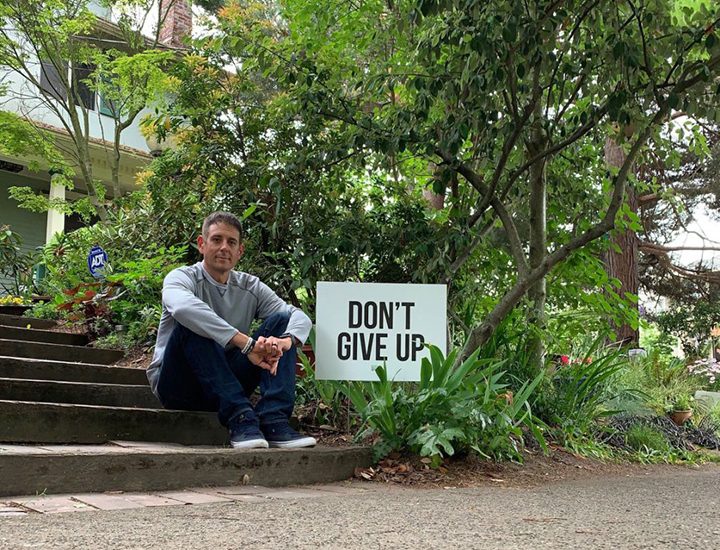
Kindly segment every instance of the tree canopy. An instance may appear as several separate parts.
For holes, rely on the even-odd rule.
[[[429,280],[481,287],[475,267],[498,251],[492,262],[512,268],[507,278],[496,281],[492,308],[469,320],[465,355],[487,340],[503,319],[529,295],[544,308],[546,276],[565,261],[581,266],[591,250],[603,246],[598,240],[612,230],[638,226],[638,219],[623,202],[628,179],[636,186],[652,188],[656,181],[638,181],[630,168],[664,145],[668,120],[678,111],[708,118],[718,117],[716,77],[720,68],[720,46],[715,29],[720,14],[708,4],[661,1],[600,3],[592,1],[491,2],[425,0],[421,1],[344,3],[335,2],[227,3],[217,11],[218,33],[205,42],[241,64],[243,73],[261,75],[299,128],[323,128],[319,135],[338,137],[324,148],[325,160],[342,159],[376,170],[399,185],[397,196],[428,188],[443,197],[443,208],[434,219],[443,229],[434,240]],[[617,167],[607,167],[602,149],[608,136],[620,146],[624,157]]]
[[[37,151],[61,150],[72,173],[65,170],[64,184],[71,188],[73,184],[70,175],[77,174],[85,186],[94,212],[102,219],[107,219],[106,194],[105,184],[97,179],[90,154],[91,132],[91,117],[100,117],[98,104],[103,101],[104,114],[112,123],[106,125],[110,135],[103,135],[103,139],[111,145],[110,165],[112,174],[110,185],[113,196],[120,196],[119,180],[121,133],[135,122],[142,110],[149,105],[162,106],[166,98],[166,93],[174,84],[165,71],[176,60],[173,51],[158,48],[158,34],[153,38],[145,37],[142,32],[145,16],[155,3],[143,1],[104,3],[119,13],[118,23],[114,25],[102,20],[92,11],[90,0],[4,1],[0,9],[0,66],[8,71],[22,85],[6,88],[5,93],[20,109],[19,115],[37,128],[36,139],[44,139],[48,144]],[[70,139],[70,147],[61,145],[44,129],[42,120],[36,120],[37,111],[44,109],[51,114]],[[23,206],[36,210],[51,207],[45,198],[19,186],[11,191]],[[95,92],[102,98],[95,100]]]

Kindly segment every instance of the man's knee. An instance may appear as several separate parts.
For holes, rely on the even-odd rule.
[[[262,323],[259,330],[260,334],[266,336],[280,336],[285,333],[290,317],[291,316],[287,313],[278,312],[270,315]]]
[[[206,362],[206,357],[211,356],[215,357],[224,354],[224,348],[212,339],[199,335],[183,325],[176,323],[174,328],[166,345],[163,357],[163,366],[166,362],[175,363],[186,363],[189,365],[193,365],[199,361]]]
[[[203,343],[217,344],[214,340],[201,335],[195,332],[181,324],[176,322],[170,337],[178,340],[182,343],[185,344],[190,341],[205,342]]]

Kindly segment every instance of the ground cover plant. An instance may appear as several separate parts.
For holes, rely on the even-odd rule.
[[[599,440],[616,448],[636,452],[645,453],[645,460],[665,461],[678,460],[684,458],[692,460],[692,455],[682,453],[703,449],[720,450],[720,436],[718,432],[719,424],[706,418],[698,424],[691,422],[678,426],[665,416],[624,414],[613,417],[603,428],[603,433],[598,435]]]
[[[578,439],[582,439],[589,432],[596,422],[615,413],[621,399],[632,399],[636,396],[629,391],[615,392],[612,384],[617,376],[625,367],[622,351],[617,349],[603,350],[596,345],[591,348],[595,353],[582,355],[579,361],[565,365],[561,363],[551,376],[551,386],[542,398],[542,409],[537,413],[550,425],[555,427],[557,436],[563,442],[569,444]]]
[[[347,384],[344,389],[364,424],[358,437],[375,436],[375,457],[380,458],[396,450],[410,451],[431,459],[434,465],[438,465],[443,457],[471,451],[492,459],[521,459],[524,437],[528,434],[544,446],[545,442],[528,402],[531,395],[541,380],[540,376],[526,383],[515,394],[508,392],[507,373],[502,370],[504,361],[479,358],[477,352],[455,367],[458,349],[453,350],[445,357],[437,347],[429,346],[430,357],[422,360],[420,383],[414,384],[392,383],[384,366],[377,367],[378,382]]]

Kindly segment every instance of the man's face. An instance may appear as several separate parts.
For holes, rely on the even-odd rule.
[[[203,256],[206,269],[214,276],[226,274],[230,272],[235,266],[243,254],[244,248],[240,240],[240,235],[238,230],[233,226],[223,223],[218,223],[210,226],[207,235],[202,235],[198,237],[198,246],[200,251]]]

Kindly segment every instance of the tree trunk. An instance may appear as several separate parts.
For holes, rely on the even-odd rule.
[[[638,302],[632,302],[626,299],[626,292],[637,296],[639,288],[638,267],[638,246],[639,240],[635,232],[629,229],[618,233],[611,236],[611,245],[604,257],[605,269],[610,277],[618,279],[621,285],[617,292],[626,302],[628,307],[634,309],[637,314]],[[625,156],[621,147],[613,139],[607,138],[605,146],[605,160],[608,165],[617,168],[621,166],[625,160]],[[626,323],[621,325],[615,325],[616,341],[626,345],[637,346],[639,341],[639,331]],[[626,191],[626,200],[631,210],[637,214],[638,208],[638,203],[636,194],[632,186],[628,185]]]
[[[529,247],[529,267],[532,271],[541,265],[547,253],[547,186],[545,170],[546,160],[542,159],[530,166],[529,173],[530,194],[529,201],[530,224]],[[543,276],[529,288],[528,295],[530,302],[526,317],[530,331],[528,341],[528,350],[530,362],[538,372],[543,368],[545,357],[544,334],[546,323],[546,277]],[[533,158],[547,147],[547,138],[542,126],[542,108],[539,101],[535,110],[534,124],[530,141],[527,145],[527,152],[528,158]]]
[[[623,202],[626,188],[626,180],[632,164],[637,156],[640,149],[646,142],[651,132],[667,114],[670,109],[668,104],[664,104],[656,113],[652,120],[634,142],[627,157],[621,166],[613,182],[613,193],[607,211],[600,222],[545,256],[540,265],[521,277],[504,295],[499,302],[480,325],[472,328],[465,345],[456,360],[456,364],[462,362],[489,339],[499,324],[521,300],[531,286],[547,275],[551,269],[564,260],[573,252],[606,234],[614,228],[616,216]]]
[[[444,206],[445,195],[436,193],[431,189],[424,189],[422,193],[423,197],[428,203],[432,210],[443,210]]]

